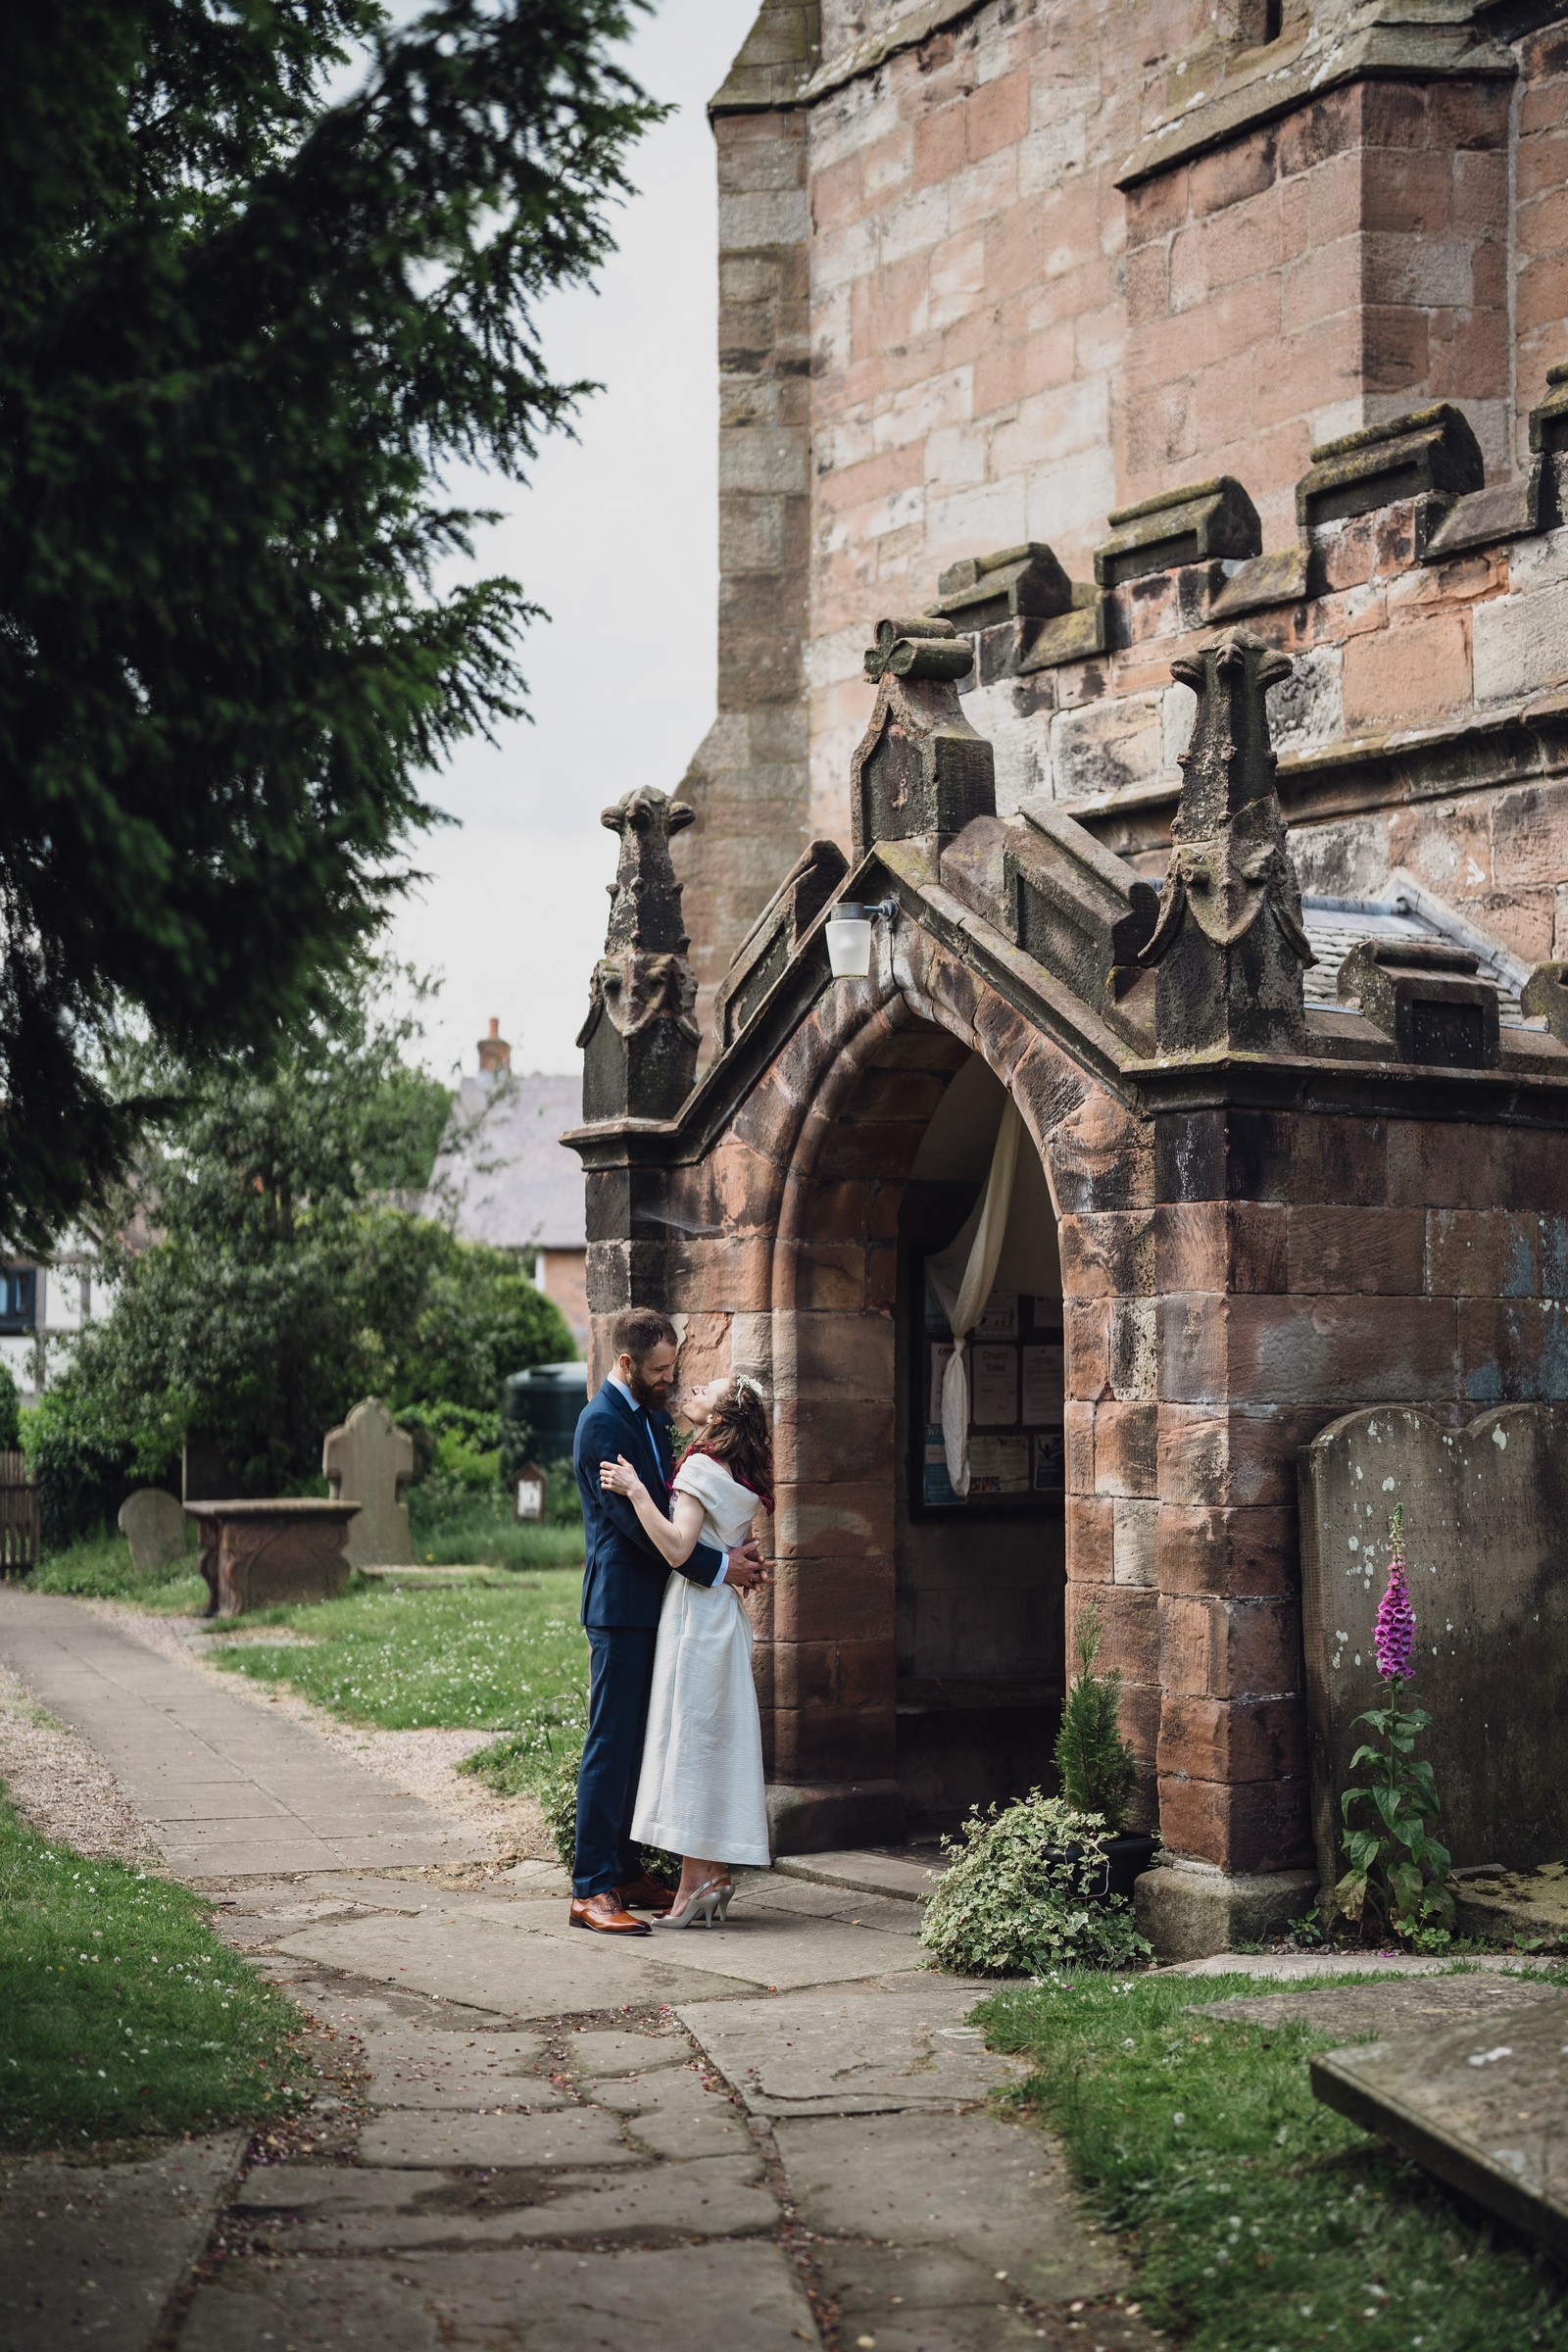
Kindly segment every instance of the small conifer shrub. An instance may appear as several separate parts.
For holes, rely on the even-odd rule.
[[[1117,1669],[1099,1676],[1094,1670],[1103,1629],[1099,1611],[1091,1603],[1077,1618],[1074,1633],[1080,1667],[1067,1691],[1054,1753],[1063,1798],[1076,1812],[1099,1815],[1112,1836],[1120,1834],[1136,1784],[1136,1760],[1119,1728],[1120,1674]]]

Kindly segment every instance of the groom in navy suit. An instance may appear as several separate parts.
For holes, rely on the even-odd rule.
[[[600,1934],[648,1934],[632,1907],[659,1912],[669,1909],[672,1891],[649,1876],[630,1834],[652,1687],[656,1635],[669,1568],[645,1534],[627,1497],[601,1488],[600,1465],[623,1454],[636,1465],[650,1493],[667,1511],[672,1462],[667,1402],[674,1384],[678,1335],[666,1316],[650,1308],[630,1308],[616,1315],[611,1326],[613,1370],[578,1419],[573,1457],[585,1526],[586,1563],[581,1613],[591,1655],[589,1725],[579,1771],[571,1924]],[[680,1573],[705,1588],[726,1580],[745,1592],[763,1581],[760,1552],[752,1540],[727,1554],[699,1542]]]

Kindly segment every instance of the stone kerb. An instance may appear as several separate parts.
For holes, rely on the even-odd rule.
[[[1568,1519],[1568,1405],[1513,1404],[1489,1411],[1459,1430],[1416,1409],[1372,1408],[1335,1420],[1302,1453],[1302,1599],[1315,1842],[1324,1889],[1342,1874],[1340,1794],[1350,1782],[1356,1716],[1380,1701],[1371,1632],[1387,1576],[1389,1511],[1402,1502],[1416,1632],[1412,1694],[1436,1719],[1423,1750],[1435,1766],[1443,1810],[1438,1831],[1458,1868],[1494,1864],[1520,1870],[1562,1858],[1568,1835],[1568,1767],[1560,1732],[1568,1702],[1568,1586],[1560,1572],[1561,1530]]]

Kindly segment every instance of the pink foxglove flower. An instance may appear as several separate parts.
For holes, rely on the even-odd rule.
[[[1406,1566],[1402,1544],[1402,1508],[1396,1508],[1391,1520],[1391,1556],[1387,1589],[1379,1607],[1375,1630],[1375,1650],[1379,1675],[1386,1681],[1406,1680],[1411,1672],[1415,1630],[1413,1609],[1406,1580]]]

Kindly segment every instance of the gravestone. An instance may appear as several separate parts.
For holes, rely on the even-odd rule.
[[[1302,1612],[1313,1818],[1320,1877],[1327,1888],[1343,1874],[1341,1793],[1350,1781],[1349,1758],[1364,1737],[1352,1719],[1380,1701],[1372,1630],[1387,1579],[1389,1512],[1402,1502],[1409,1586],[1416,1623],[1411,1692],[1436,1720],[1417,1751],[1433,1763],[1442,1809],[1436,1832],[1459,1868],[1498,1863],[1513,1871],[1568,1857],[1568,1587],[1560,1560],[1568,1514],[1568,1406],[1509,1404],[1455,1430],[1414,1408],[1373,1408],[1333,1422],[1301,1454]]]
[[[185,1516],[176,1498],[162,1490],[147,1488],[135,1491],[121,1506],[117,1524],[130,1547],[134,1569],[139,1576],[151,1576],[182,1555],[185,1548]]]
[[[328,1434],[323,1444],[322,1465],[333,1500],[353,1500],[362,1506],[350,1524],[344,1552],[353,1567],[414,1564],[414,1554],[407,1504],[400,1498],[415,1470],[415,1451],[413,1436],[400,1428],[380,1401],[369,1397],[355,1405],[343,1425]]]
[[[1559,2154],[1568,2119],[1568,1994],[1554,1988],[1544,1998],[1537,1987],[1533,2000],[1413,2034],[1327,2053],[1310,2061],[1311,2085],[1317,2098],[1393,2144],[1436,2176],[1536,2239],[1560,2260],[1568,2256],[1568,2184]]]

